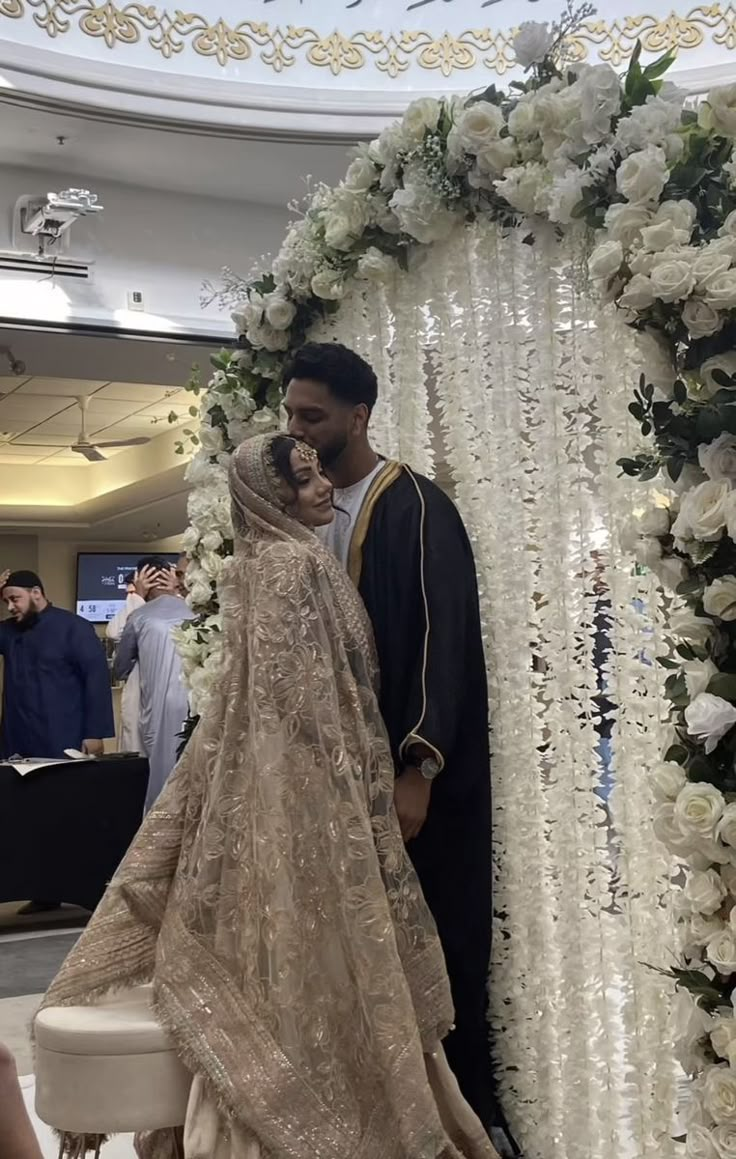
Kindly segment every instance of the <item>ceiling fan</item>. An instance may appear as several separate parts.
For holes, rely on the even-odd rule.
[[[92,442],[86,432],[86,414],[89,400],[87,396],[79,396],[76,400],[81,412],[81,429],[75,441],[71,446],[71,451],[81,454],[90,462],[106,461],[106,456],[100,452],[105,449],[147,445],[151,441],[150,437],[137,437],[120,440],[113,440],[97,442]],[[33,444],[24,444],[30,446],[37,446]]]
[[[107,457],[100,452],[104,449],[139,446],[146,445],[152,440],[148,437],[137,437],[121,440],[103,441],[95,444],[89,439],[86,433],[86,414],[89,400],[87,396],[78,396],[77,401],[81,414],[81,427],[80,432],[75,442],[71,447],[72,451],[81,454],[90,462],[105,461]]]

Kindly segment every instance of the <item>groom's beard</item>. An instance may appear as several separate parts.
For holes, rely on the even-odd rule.
[[[330,468],[335,466],[346,449],[348,445],[348,441],[347,434],[334,439],[333,441],[325,446],[313,448],[318,452],[321,463],[329,475]]]

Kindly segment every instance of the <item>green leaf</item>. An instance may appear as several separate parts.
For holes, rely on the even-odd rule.
[[[656,60],[647,65],[643,70],[643,75],[648,79],[652,81],[658,79],[665,74],[676,60],[676,54],[669,50]]]
[[[724,673],[718,673],[711,678],[708,686],[707,691],[712,694],[736,703],[736,674]]]
[[[689,761],[687,769],[689,779],[693,781],[701,781],[712,784],[720,784],[722,780],[719,770],[703,755],[697,754]]]
[[[679,405],[684,405],[687,401],[688,396],[687,393],[687,389],[685,383],[680,380],[678,380],[674,383],[673,390],[675,402]]]

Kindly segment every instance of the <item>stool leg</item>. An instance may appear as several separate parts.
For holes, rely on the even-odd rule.
[[[82,1159],[91,1152],[93,1159],[99,1159],[101,1147],[108,1138],[103,1134],[92,1134],[78,1135],[65,1132],[60,1135],[60,1147],[58,1159]]]

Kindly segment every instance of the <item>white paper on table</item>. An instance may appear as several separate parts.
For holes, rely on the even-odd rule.
[[[75,763],[69,759],[53,759],[39,758],[37,759],[18,761],[7,760],[0,762],[2,764],[11,767],[17,771],[19,775],[24,776],[33,771],[58,765]]]

